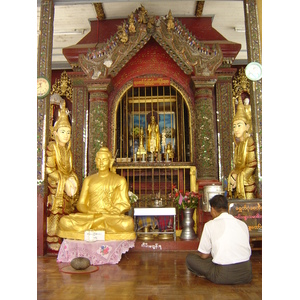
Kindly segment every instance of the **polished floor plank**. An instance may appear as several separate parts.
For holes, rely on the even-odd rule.
[[[204,278],[199,278],[188,271],[185,265],[185,257],[189,251],[138,252],[134,251],[130,251],[124,255],[118,265],[105,265],[99,266],[99,270],[93,273],[85,274],[66,274],[59,270],[68,263],[56,263],[56,256],[46,256],[37,258],[37,299],[45,300],[50,299],[63,299],[67,300],[72,299],[88,300],[99,299],[115,299],[119,300],[136,299],[142,300],[171,299],[228,300],[251,300],[262,299],[262,256],[260,252],[254,252],[251,259],[253,268],[253,279],[250,284],[238,285],[217,285],[208,281]]]

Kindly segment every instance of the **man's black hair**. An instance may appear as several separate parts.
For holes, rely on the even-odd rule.
[[[228,210],[228,202],[227,198],[223,195],[215,195],[214,197],[209,200],[209,202],[211,206],[212,207],[218,211],[223,210],[223,209]]]

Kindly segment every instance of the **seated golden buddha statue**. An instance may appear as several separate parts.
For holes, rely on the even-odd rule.
[[[128,194],[128,186],[125,178],[110,171],[110,166],[112,166],[113,160],[111,153],[108,148],[103,147],[97,152],[95,161],[98,169],[98,173],[89,176],[85,178],[77,205],[78,213],[74,213],[67,216],[62,217],[59,223],[58,235],[63,238],[75,239],[80,240],[84,240],[84,232],[90,230],[105,231],[105,240],[131,240],[136,239],[133,218],[124,214],[129,211],[131,207]]]
[[[233,127],[235,148],[234,157],[234,169],[230,173],[228,179],[228,198],[247,199],[254,199],[255,183],[255,171],[257,163],[255,155],[255,146],[254,141],[250,133],[251,123],[251,119],[249,119],[249,114],[246,113],[241,97],[239,97],[239,101],[237,107],[237,111],[233,119]]]
[[[71,131],[71,126],[69,122],[67,111],[64,102],[59,112],[59,116],[54,126],[53,131],[54,141],[50,141],[47,148],[46,172],[48,176],[48,183],[49,193],[47,201],[47,239],[48,247],[54,251],[58,251],[60,246],[61,240],[57,235],[58,222],[62,216],[74,212],[76,202],[78,199],[78,195],[79,185],[78,178],[73,169],[73,164],[70,141]]]

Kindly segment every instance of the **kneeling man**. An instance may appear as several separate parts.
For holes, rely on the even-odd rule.
[[[226,197],[222,195],[216,195],[210,200],[212,220],[206,223],[202,234],[198,249],[201,254],[188,254],[186,258],[186,264],[188,269],[192,272],[201,277],[205,277],[212,282],[219,284],[240,284],[249,283],[252,278],[252,267],[250,259],[251,253],[251,249],[249,241],[249,231],[247,226],[244,222],[237,219],[228,213],[228,202]]]

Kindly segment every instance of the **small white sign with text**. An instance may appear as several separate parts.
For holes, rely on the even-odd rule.
[[[84,240],[87,241],[104,241],[105,239],[105,231],[96,231],[88,230],[90,231],[85,231],[84,236]]]

